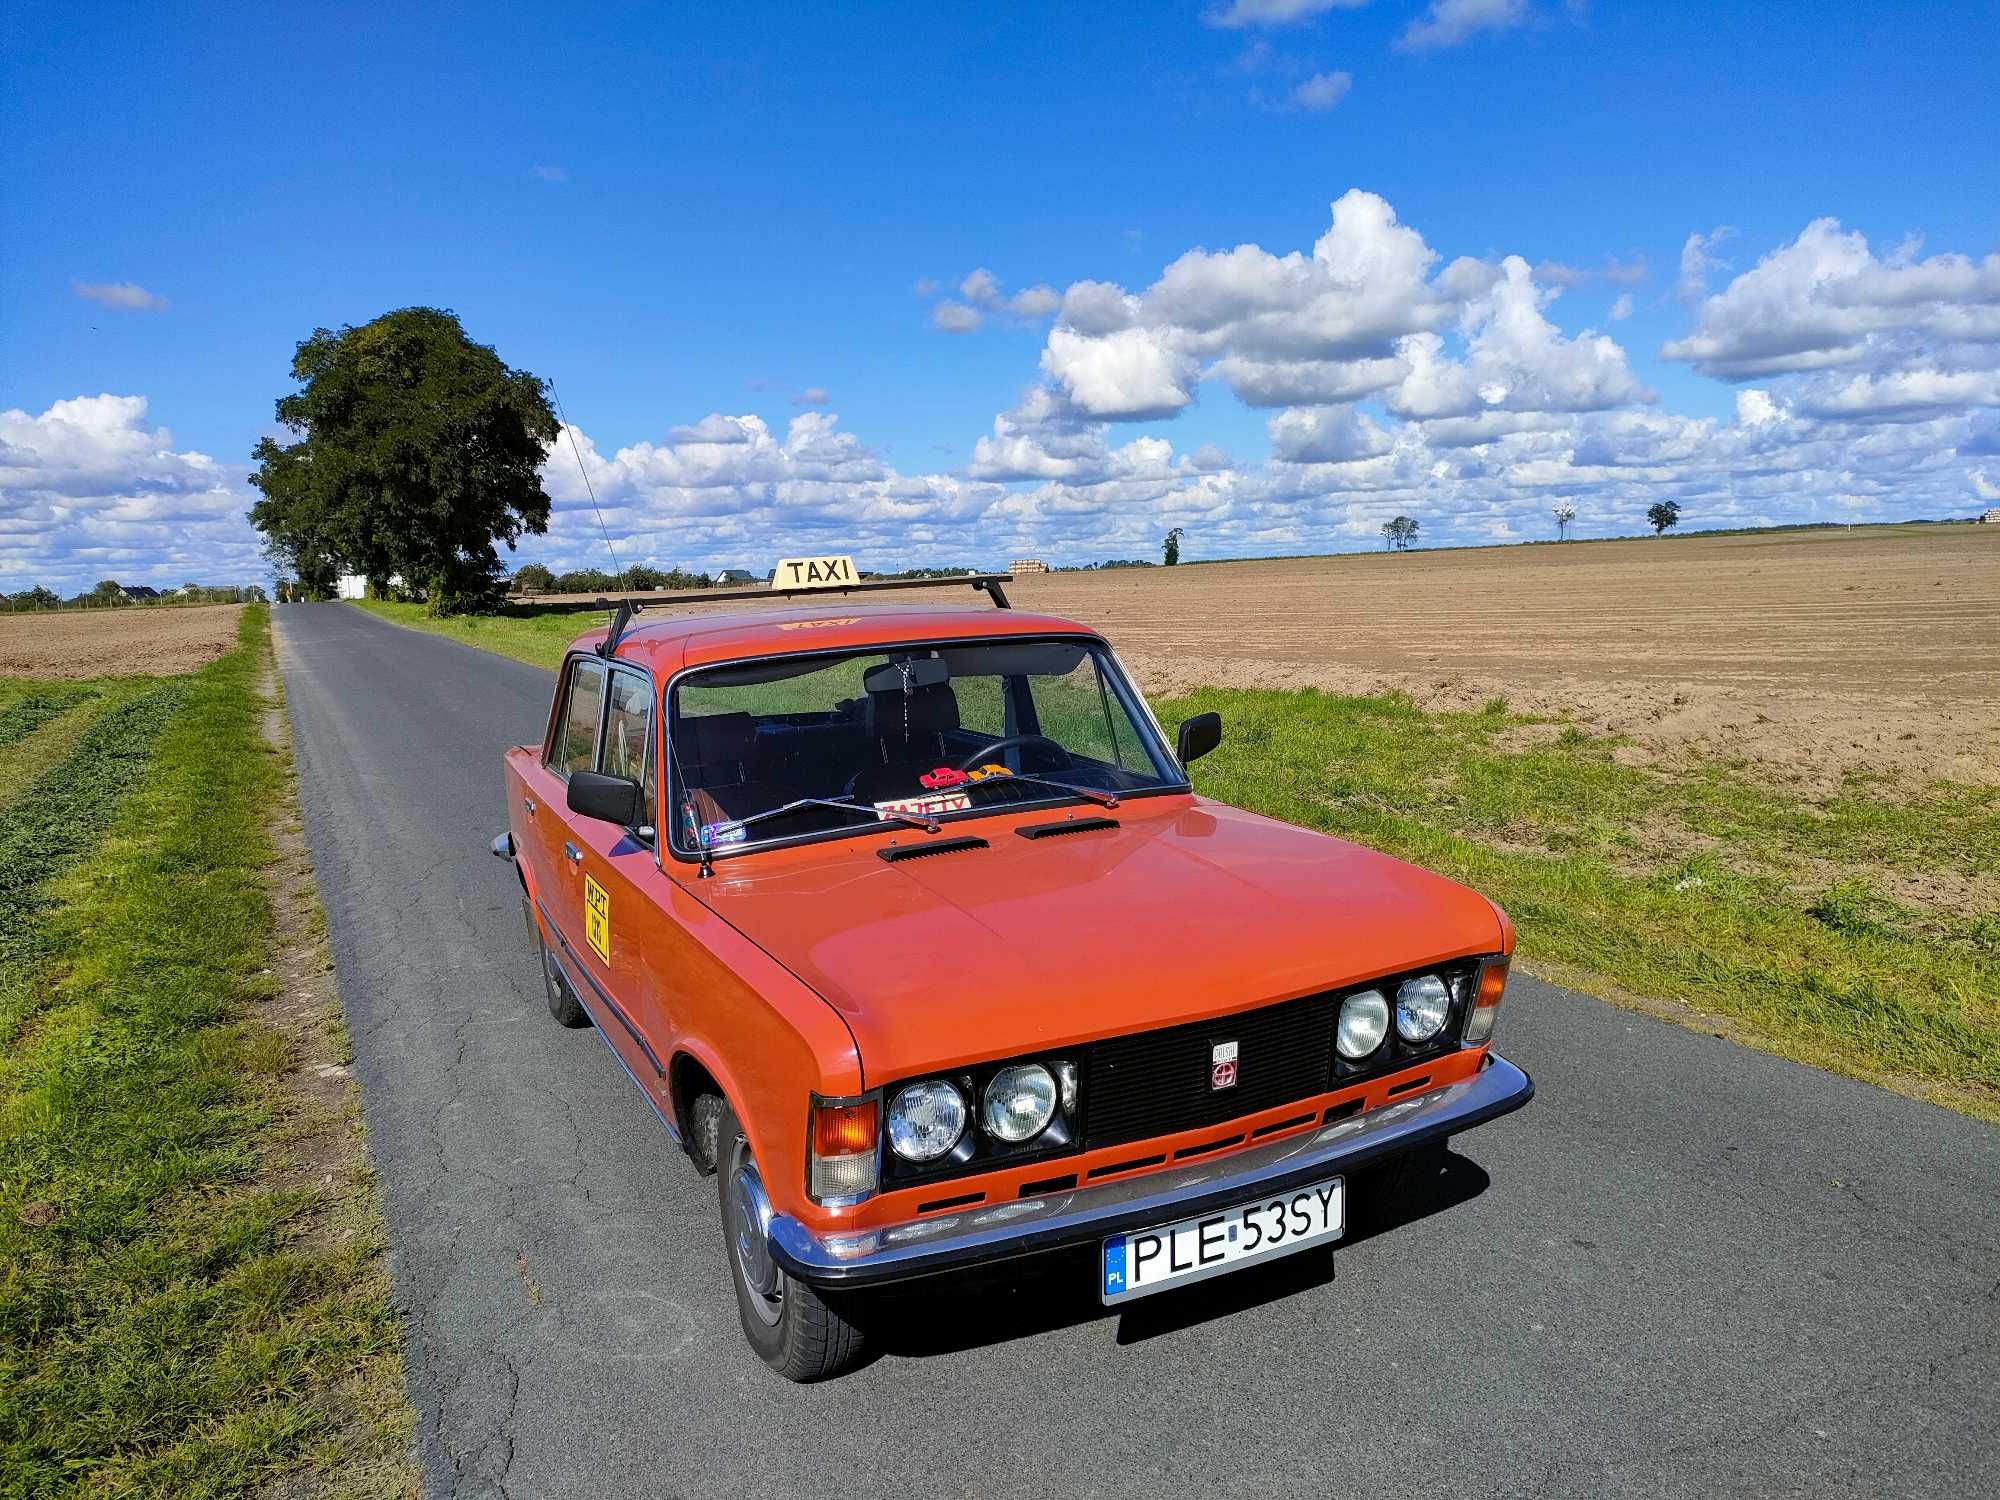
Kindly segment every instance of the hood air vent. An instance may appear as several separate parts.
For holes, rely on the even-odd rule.
[[[1056,836],[1119,828],[1119,820],[1104,817],[1068,818],[1062,821],[1019,826],[1013,831],[1021,837],[1032,840]]]
[[[990,847],[986,839],[975,836],[952,837],[913,844],[897,844],[879,848],[876,852],[881,859],[891,863],[952,853],[964,850]]]

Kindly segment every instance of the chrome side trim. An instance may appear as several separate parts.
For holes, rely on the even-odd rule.
[[[993,1203],[961,1214],[941,1215],[878,1229],[820,1235],[786,1214],[771,1222],[771,1252],[788,1274],[810,1284],[856,1286],[890,1282],[1096,1240],[1110,1234],[1186,1218],[1367,1164],[1375,1159],[1455,1134],[1522,1107],[1535,1092],[1527,1073],[1494,1054],[1477,1076],[1293,1137],[1199,1162],[1040,1197]]]

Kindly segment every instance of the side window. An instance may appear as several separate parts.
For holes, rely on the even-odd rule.
[[[620,671],[611,676],[610,703],[598,767],[603,773],[641,782],[647,789],[647,821],[651,816],[651,763],[648,753],[650,733],[651,683],[634,673]]]
[[[559,728],[555,756],[550,760],[551,767],[566,776],[574,771],[591,769],[594,763],[597,733],[603,701],[606,669],[602,662],[578,659],[571,664],[563,717]]]

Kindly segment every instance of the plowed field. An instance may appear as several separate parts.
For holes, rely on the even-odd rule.
[[[1151,692],[1204,684],[1408,692],[1427,706],[1470,707],[1500,695],[1518,710],[1564,714],[1635,738],[1634,758],[1690,747],[1822,775],[1857,768],[2000,782],[2000,525],[1757,534],[1330,557],[1023,577],[1010,591],[1017,605],[1072,615],[1104,630]]]

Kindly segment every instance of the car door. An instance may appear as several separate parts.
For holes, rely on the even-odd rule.
[[[654,853],[658,810],[655,743],[656,691],[649,674],[627,664],[612,663],[595,765],[599,772],[637,782],[642,789],[640,820],[627,827],[592,819],[573,819],[572,836],[581,852],[576,878],[582,915],[581,963],[613,1013],[610,1019],[622,1034],[610,1037],[637,1076],[658,1075],[671,1046],[672,1026],[667,1007],[667,976],[659,971],[665,881]]]
[[[554,927],[573,964],[585,945],[581,826],[588,823],[567,811],[567,782],[572,771],[595,768],[604,717],[608,667],[596,657],[573,655],[566,663],[539,775],[526,794],[536,805],[528,815],[535,842],[529,856],[535,860],[536,892],[548,922]]]

